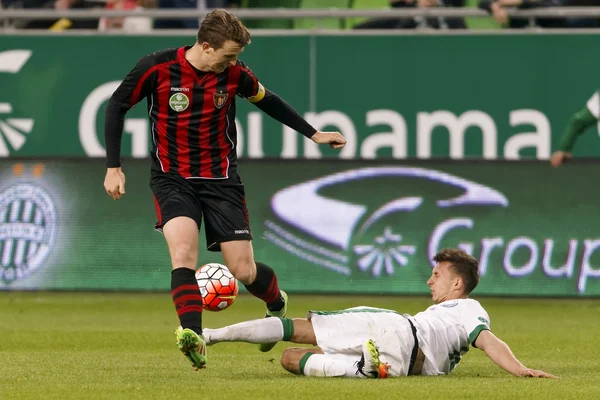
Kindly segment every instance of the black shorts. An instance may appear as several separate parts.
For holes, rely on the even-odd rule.
[[[153,194],[158,220],[154,228],[162,233],[162,227],[170,220],[176,217],[185,216],[193,219],[200,229],[203,217],[205,222],[206,244],[208,251],[220,251],[220,243],[237,240],[252,240],[243,184],[238,176],[222,180],[192,179],[186,179],[176,175],[156,171],[152,171],[150,184]]]

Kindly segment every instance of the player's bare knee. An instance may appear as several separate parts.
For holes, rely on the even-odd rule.
[[[253,260],[239,260],[231,265],[227,265],[227,266],[235,277],[242,283],[247,285],[253,283],[256,277],[256,266]]]
[[[286,349],[282,354],[280,362],[281,362],[281,366],[285,369],[289,371],[288,364],[289,366],[290,360],[290,349]]]
[[[237,241],[222,242],[221,245],[222,254],[226,265],[233,275],[241,282],[246,285],[253,283],[256,277],[256,265],[254,261],[252,245],[250,241],[246,240],[235,240]]]
[[[190,243],[182,242],[176,244],[172,246],[171,253],[172,263],[175,268],[182,267],[195,268],[197,263],[197,247]]]
[[[284,369],[292,373],[296,374],[300,374],[299,365],[300,360],[303,354],[298,350],[305,350],[307,349],[293,348],[287,348],[283,353],[281,359],[281,364]]]

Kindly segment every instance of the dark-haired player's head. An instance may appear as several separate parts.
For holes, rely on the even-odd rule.
[[[440,250],[432,259],[437,263],[432,272],[432,274],[427,283],[431,290],[432,300],[436,303],[459,298],[466,298],[475,288],[479,281],[479,266],[476,259],[462,250],[458,249],[447,248]]]
[[[206,15],[200,26],[197,35],[197,42],[205,56],[211,70],[216,73],[222,72],[231,65],[235,65],[239,54],[250,41],[250,33],[239,18],[228,11],[223,9],[216,9]]]

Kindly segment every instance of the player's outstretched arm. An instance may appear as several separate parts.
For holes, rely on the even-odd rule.
[[[572,157],[572,149],[579,136],[588,128],[596,123],[597,119],[586,107],[572,115],[559,142],[559,149],[553,153],[550,160],[553,167],[557,167],[561,166],[566,161]]]
[[[516,358],[507,344],[498,338],[489,330],[483,330],[478,336],[474,343],[476,347],[485,352],[485,353],[493,362],[506,371],[515,376],[522,377],[530,377],[551,378],[558,379],[558,377],[543,371],[530,369],[525,366]]]
[[[346,139],[338,132],[324,132],[318,131],[313,127],[292,107],[279,96],[260,85],[260,87],[257,95],[248,99],[269,116],[302,134],[316,143],[321,144],[326,144],[335,149],[339,149],[344,147],[346,143]]]
[[[340,149],[344,147],[346,143],[346,139],[338,132],[322,132],[318,131],[310,124],[291,106],[284,100],[275,93],[265,88],[243,62],[238,60],[237,65],[241,68],[240,83],[238,89],[238,95],[252,103],[272,118],[298,132],[310,139],[314,142],[320,144],[328,144],[335,149]]]

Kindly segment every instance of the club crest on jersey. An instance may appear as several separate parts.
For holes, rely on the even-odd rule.
[[[183,111],[187,109],[189,105],[189,99],[186,94],[180,93],[175,93],[170,96],[169,100],[169,104],[170,108],[177,112],[179,112]]]
[[[220,92],[222,93],[215,93],[213,96],[214,103],[216,108],[220,109],[226,104],[228,97],[228,93],[224,93]]]

